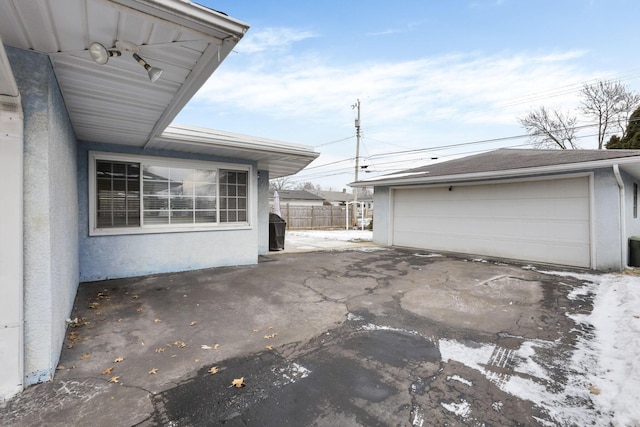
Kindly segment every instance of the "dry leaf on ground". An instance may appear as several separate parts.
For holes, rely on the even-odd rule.
[[[219,372],[219,368],[216,366],[212,367],[208,370],[209,373],[214,374],[218,373]]]
[[[154,318],[154,323],[158,323],[162,322],[162,320],[157,318],[155,320]]]
[[[157,353],[161,353],[166,351],[166,349],[164,348],[156,348],[155,351]]]
[[[213,348],[216,349],[218,349],[220,346],[221,345],[216,343]]]
[[[114,363],[118,363],[124,361],[124,357],[120,356],[121,357],[116,357],[118,358],[114,359]]]
[[[264,348],[268,350],[273,350],[274,348],[273,346],[269,345]]]
[[[264,338],[267,339],[272,339],[276,337],[277,335],[277,333],[273,333],[269,335],[265,335]]]
[[[114,376],[109,379],[110,384],[111,383],[117,383],[119,382],[119,378],[121,377],[118,376]]]
[[[115,367],[110,367],[106,369],[101,372],[102,375],[107,375],[111,374],[114,368]]]
[[[158,368],[152,368],[148,373],[148,374],[152,375],[157,373],[158,372]]]
[[[198,323],[196,321],[192,321],[189,326],[194,326]]]
[[[601,391],[598,387],[591,385],[589,388],[590,393],[597,395],[598,395],[602,392]]]
[[[234,387],[240,388],[245,386],[244,381],[244,377],[240,377],[242,378],[234,379],[229,387]]]
[[[86,360],[90,358],[90,354],[85,354],[87,353],[83,354],[82,353],[81,358],[82,360]]]

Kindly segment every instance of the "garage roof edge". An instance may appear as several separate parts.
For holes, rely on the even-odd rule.
[[[412,177],[413,175],[429,173],[427,171],[405,172],[406,176],[400,177],[389,176],[378,179],[374,178],[370,180],[350,183],[349,186],[354,187],[389,186],[413,184],[423,184],[480,180],[498,178],[519,177],[523,176],[562,172],[570,172],[582,170],[590,170],[611,167],[615,164],[622,166],[627,165],[640,165],[640,153],[638,156],[613,158],[586,162],[568,163],[553,165],[480,172],[465,173],[445,175]]]

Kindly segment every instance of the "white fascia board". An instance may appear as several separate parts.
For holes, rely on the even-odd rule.
[[[218,12],[187,0],[110,0],[111,2],[132,8],[148,14],[180,25],[192,30],[200,32],[209,36],[219,38],[220,32],[227,33],[235,38],[236,42],[243,37],[250,26],[242,21],[237,20]]]
[[[202,145],[210,147],[220,146],[222,148],[231,148],[291,156],[305,157],[311,159],[315,159],[321,154],[314,151],[312,147],[303,145],[246,135],[226,132],[210,129],[179,125],[171,125],[154,140],[166,142],[174,142],[183,144]]]
[[[424,184],[481,180],[544,174],[577,171],[575,170],[596,169],[610,167],[615,164],[622,166],[631,164],[640,165],[640,157],[625,157],[585,162],[535,167],[503,170],[484,172],[426,177],[413,178],[409,177],[403,178],[391,178],[372,179],[368,181],[361,181],[350,183],[349,186],[354,187],[387,186]],[[428,171],[420,172],[421,173],[428,173]]]

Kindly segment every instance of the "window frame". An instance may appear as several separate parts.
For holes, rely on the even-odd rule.
[[[253,198],[253,165],[232,163],[151,156],[107,152],[89,151],[88,168],[89,224],[89,236],[100,236],[138,234],[188,232],[227,230],[240,230],[251,229],[255,213],[252,202]],[[210,169],[216,171],[216,217],[218,222],[214,223],[170,224],[144,224],[144,200],[142,174],[144,166],[154,166],[176,168]],[[140,164],[140,226],[97,228],[97,171],[96,166],[98,161],[136,163]],[[220,171],[234,171],[247,173],[246,206],[246,221],[228,222],[219,222],[221,201],[220,182]]]

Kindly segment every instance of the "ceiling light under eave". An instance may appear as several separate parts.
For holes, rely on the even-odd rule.
[[[108,49],[100,43],[96,42],[91,43],[89,50],[91,58],[97,63],[104,66],[108,61],[110,57],[122,56],[122,51],[132,54],[133,58],[147,71],[150,81],[154,82],[158,80],[164,71],[158,67],[154,67],[147,63],[143,58],[138,55],[138,46],[125,41],[116,41],[116,49]]]
[[[110,57],[119,56],[121,55],[121,52],[115,49],[108,49],[103,45],[97,42],[94,42],[90,44],[89,52],[93,60],[98,64],[103,65],[107,63]]]
[[[157,67],[154,67],[149,64],[142,58],[136,53],[133,53],[133,57],[140,65],[144,67],[148,74],[150,81],[154,82],[159,79],[159,78],[163,72],[163,70]]]

